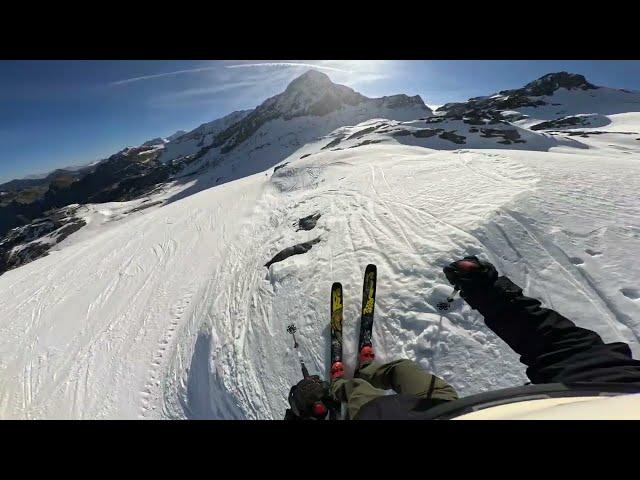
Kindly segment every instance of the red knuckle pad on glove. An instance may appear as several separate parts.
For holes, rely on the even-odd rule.
[[[326,414],[327,413],[327,409],[325,405],[324,404],[320,402],[316,402],[313,406],[313,414],[316,416],[322,416]]]
[[[464,271],[470,271],[479,268],[479,266],[476,262],[469,260],[461,260],[457,262],[456,261],[456,265],[459,270]]]

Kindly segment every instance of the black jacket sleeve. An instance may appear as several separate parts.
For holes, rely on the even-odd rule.
[[[283,420],[294,421],[301,420],[300,417],[296,416],[291,409],[287,409],[285,413],[285,416]]]
[[[462,295],[469,305],[480,312],[484,317],[486,325],[500,337],[517,353],[521,356],[521,362],[527,366],[527,375],[533,383],[615,382],[626,383],[640,383],[640,361],[633,359],[628,344],[620,342],[605,344],[599,335],[592,331],[577,326],[571,321],[551,309],[543,308],[538,300],[524,296],[521,289],[506,277],[499,277],[494,284],[470,295]]]

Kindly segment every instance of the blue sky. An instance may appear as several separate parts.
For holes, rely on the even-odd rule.
[[[380,96],[398,93],[419,94],[428,105],[438,105],[518,87],[546,73],[563,70],[585,75],[589,81],[598,85],[640,90],[640,61],[335,61],[268,61],[0,61],[0,182],[65,166],[86,164],[109,155],[128,145],[137,145],[153,137],[167,136],[180,129],[187,130],[236,110],[256,107],[265,99],[282,91],[291,80],[313,66],[327,73],[334,82],[347,85],[368,96]]]

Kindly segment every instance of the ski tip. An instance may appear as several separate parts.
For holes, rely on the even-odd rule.
[[[368,264],[366,268],[366,270],[377,270],[377,266],[374,264]]]
[[[341,289],[342,287],[341,283],[339,282],[334,282],[332,285],[332,290],[337,289]]]

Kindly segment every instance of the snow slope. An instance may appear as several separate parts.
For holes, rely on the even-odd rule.
[[[533,97],[548,102],[548,104],[537,108],[529,107],[520,108],[518,111],[530,117],[526,120],[521,125],[529,126],[536,121],[553,119],[576,114],[595,114],[607,124],[606,117],[617,114],[632,112],[640,112],[640,92],[633,92],[603,87],[592,90],[568,90],[564,88],[560,88],[551,96]]]
[[[322,134],[305,131],[310,126],[298,118],[301,140],[263,157],[230,156],[183,183],[172,184],[139,201],[84,206],[87,226],[58,245],[50,255],[0,276],[0,418],[282,418],[289,387],[300,379],[299,366],[285,326],[295,322],[308,370],[325,376],[328,365],[328,301],[331,282],[342,281],[345,294],[345,332],[347,371],[352,371],[363,272],[367,262],[379,265],[374,343],[381,361],[409,357],[452,383],[462,395],[525,383],[524,368],[514,353],[485,326],[480,316],[458,300],[442,315],[435,307],[451,291],[440,268],[461,255],[476,254],[488,259],[523,288],[580,325],[598,331],[606,341],[625,340],[640,357],[640,259],[632,253],[640,250],[640,162],[640,118],[636,113],[601,114],[631,134],[611,133],[583,136],[533,131],[517,125],[527,142],[508,145],[470,133],[463,146],[438,137],[394,136],[393,131],[453,127],[402,118],[391,120],[375,119]],[[283,248],[320,237],[310,251],[264,268],[264,264]],[[298,219],[317,212],[323,214],[312,231],[295,231]],[[217,178],[235,175],[239,179],[216,185]]]
[[[198,152],[201,148],[210,146],[216,135],[240,120],[250,112],[249,110],[233,112],[219,119],[201,125],[190,132],[179,135],[175,134],[168,138],[168,142],[164,147],[163,152],[159,158],[159,161],[166,163],[172,160],[180,158],[187,155],[192,155]]]

